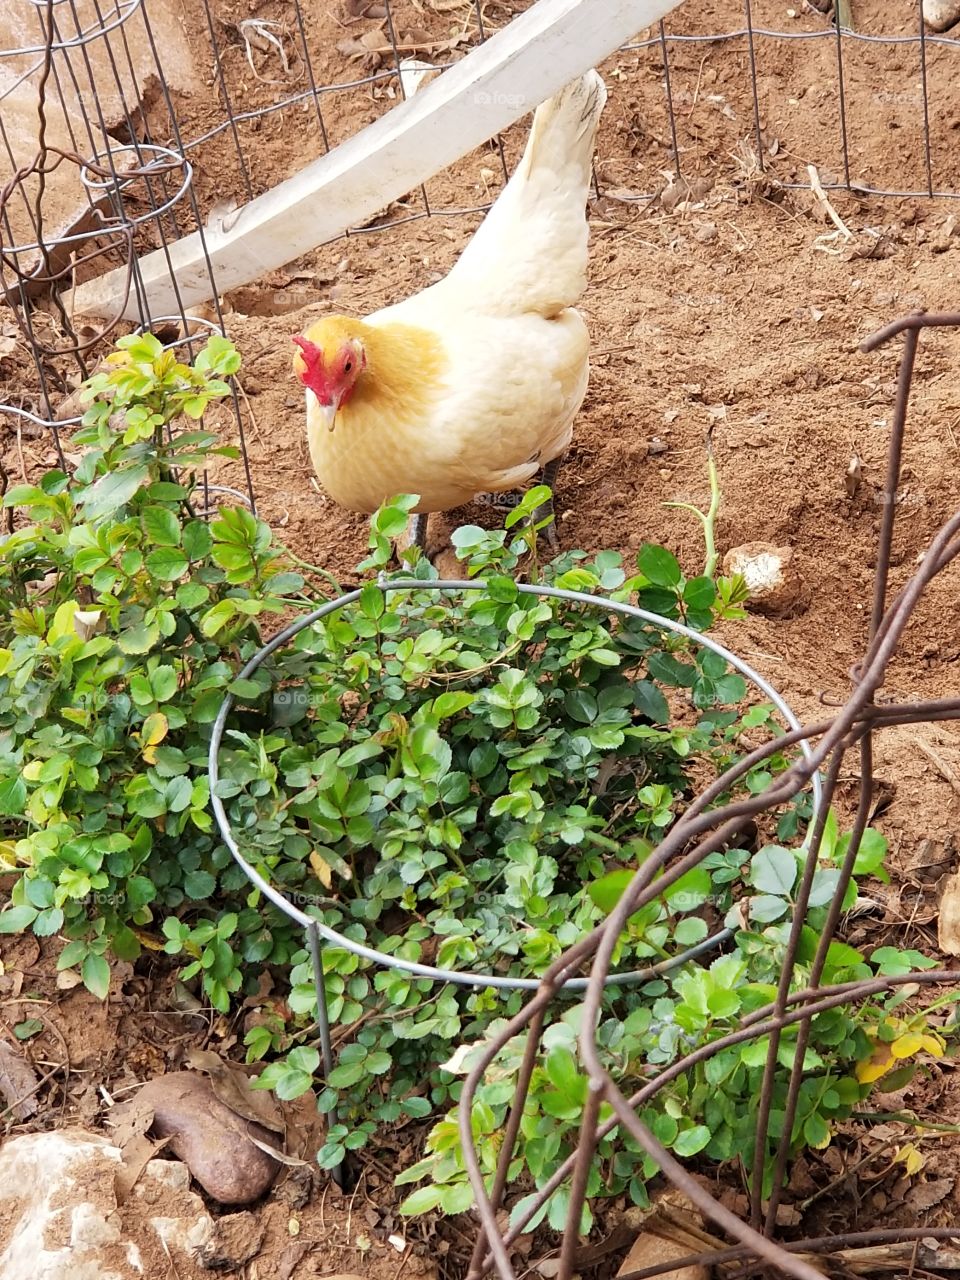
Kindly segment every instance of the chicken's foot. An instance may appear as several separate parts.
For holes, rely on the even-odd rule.
[[[549,487],[552,495],[534,511],[532,523],[537,524],[544,520],[549,519],[549,523],[541,530],[539,536],[545,538],[551,551],[555,554],[559,549],[559,541],[556,526],[555,512],[553,496],[562,459],[558,457],[550,461],[542,468],[541,483]]]

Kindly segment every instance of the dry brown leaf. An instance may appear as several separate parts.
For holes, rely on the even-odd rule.
[[[862,481],[862,465],[859,456],[854,454],[851,459],[845,474],[845,485],[848,496],[852,499],[856,496]]]
[[[5,1041],[0,1040],[0,1092],[5,1100],[10,1114],[18,1121],[26,1120],[35,1114],[38,1108],[34,1093],[38,1083],[38,1078],[31,1064]]]
[[[347,58],[361,57],[371,52],[378,53],[389,51],[389,46],[382,30],[378,27],[367,31],[358,36],[347,38],[339,42],[336,47],[338,52]]]
[[[193,1049],[187,1056],[188,1066],[207,1075],[210,1079],[213,1092],[222,1103],[243,1118],[261,1124],[266,1128],[282,1135],[285,1130],[282,1114],[276,1102],[269,1093],[252,1089],[248,1076],[237,1067],[225,1061],[212,1051]]]
[[[651,1232],[646,1232],[638,1236],[618,1272],[618,1276],[626,1276],[633,1272],[681,1259],[697,1251],[697,1247],[668,1240]],[[709,1280],[709,1273],[705,1267],[697,1265],[661,1273],[661,1280]]]
[[[329,891],[332,887],[332,870],[329,864],[314,850],[310,852],[309,857],[310,866],[320,883]]]
[[[910,1189],[905,1197],[905,1203],[917,1213],[928,1211],[943,1201],[954,1188],[954,1179],[948,1178],[939,1178],[917,1183]]]
[[[0,993],[14,1001],[18,998],[23,987],[24,975],[21,969],[14,969],[7,972],[0,973]]]
[[[344,12],[348,20],[354,21],[364,17],[369,18],[383,19],[387,15],[384,6],[376,0],[344,0]]]
[[[314,1243],[309,1241],[297,1241],[288,1245],[283,1251],[277,1263],[276,1280],[289,1280],[294,1271],[305,1256],[314,1247]]]
[[[634,189],[617,186],[606,186],[601,190],[604,197],[621,203],[634,204],[641,202],[643,198],[642,193]]]
[[[960,955],[960,872],[956,872],[945,878],[943,891],[940,901],[938,923],[938,946],[943,953],[954,956]]]
[[[157,1142],[150,1139],[144,1134],[136,1134],[122,1148],[122,1163],[114,1177],[114,1188],[118,1204],[123,1204],[138,1181],[146,1165],[169,1142],[166,1138]]]
[[[359,39],[355,37],[350,37],[338,42],[336,46],[336,51],[346,58],[350,58],[362,56],[366,51]]]
[[[246,1135],[250,1142],[255,1146],[282,1164],[293,1167],[311,1167],[312,1163],[294,1156],[287,1155],[276,1147],[259,1139],[245,1130]]]
[[[106,1121],[113,1131],[113,1140],[115,1145],[123,1149],[140,1137],[146,1134],[154,1121],[154,1110],[148,1103],[144,1103],[138,1095],[133,1098],[110,1108],[106,1116]]]

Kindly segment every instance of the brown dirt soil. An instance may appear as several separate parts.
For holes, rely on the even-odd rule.
[[[724,498],[717,532],[720,550],[758,539],[793,547],[805,583],[791,617],[731,624],[722,637],[778,687],[801,716],[817,718],[849,688],[848,669],[864,648],[899,345],[860,355],[861,339],[908,309],[957,307],[960,246],[949,201],[831,196],[851,239],[836,236],[806,189],[784,192],[779,183],[807,184],[806,162],[817,162],[824,182],[843,176],[834,41],[757,39],[758,98],[767,177],[758,169],[746,41],[720,43],[671,45],[671,75],[683,174],[694,185],[646,202],[625,202],[622,195],[661,192],[673,166],[658,50],[645,47],[620,54],[602,67],[611,94],[600,134],[597,170],[604,195],[591,205],[591,281],[582,306],[592,331],[594,372],[557,497],[563,545],[634,553],[644,541],[663,542],[694,570],[703,555],[698,523],[665,503],[707,500],[704,437],[711,424]],[[299,556],[345,579],[366,547],[366,519],[341,512],[316,488],[306,451],[301,391],[290,375],[290,336],[325,311],[369,312],[428,284],[447,270],[479,221],[476,214],[401,221],[424,208],[418,194],[385,215],[398,224],[331,244],[226,299],[228,331],[242,352],[246,437],[260,512]],[[45,1028],[29,1045],[37,1064],[70,1062],[32,1124],[103,1122],[102,1084],[113,1096],[160,1071],[178,1068],[189,1045],[233,1049],[236,1030],[224,1020],[173,1013],[169,978],[158,969],[125,976],[124,995],[103,1006],[82,991],[56,991],[54,944],[4,939],[4,1031],[41,1008]],[[954,866],[960,798],[948,775],[960,773],[960,734],[944,728],[893,730],[878,740],[877,773],[893,796],[878,822],[891,841],[893,886],[876,888],[879,913],[850,927],[849,940],[936,950],[936,885]],[[387,1236],[405,1231],[416,1247],[403,1275],[457,1274],[469,1228],[406,1227],[394,1218],[390,1170],[373,1163],[351,1199],[326,1182],[299,1208],[280,1187],[260,1209],[266,1241],[244,1280],[283,1274],[301,1280],[345,1269],[375,1280],[397,1280],[402,1260]],[[893,585],[902,583],[940,525],[960,504],[960,332],[925,334],[917,363],[898,509]],[[817,1222],[827,1229],[956,1221],[960,1141],[954,1136],[923,1140],[927,1166],[918,1180],[897,1179],[876,1137],[862,1134],[805,1160],[796,1177],[798,1200],[832,1179],[837,1184]],[[859,182],[916,191],[926,186],[915,48],[867,43],[844,51],[850,177]],[[954,565],[929,590],[890,669],[884,695],[900,700],[960,694],[960,570]],[[259,193],[324,150],[317,113],[307,104],[239,125],[252,192]],[[928,47],[933,186],[960,189],[960,91],[955,48]],[[253,79],[234,25],[250,14],[292,26],[285,0],[220,0],[214,6],[231,100],[244,111],[267,105],[283,92]],[[344,29],[333,3],[311,8],[307,34],[313,75],[320,85],[360,79],[368,73],[337,51],[337,42],[379,25],[364,19]],[[499,156],[485,147],[427,185],[434,209],[477,205],[497,194]],[[395,79],[323,95],[323,123],[332,146],[393,105]],[[194,151],[202,207],[246,192],[229,131]],[[416,43],[451,39],[469,19],[469,7],[444,14],[405,0],[392,6],[399,34],[415,29]],[[668,30],[701,35],[739,30],[742,13],[732,0],[709,0],[673,14]],[[947,1065],[907,1097],[889,1103],[959,1120],[956,1080]],[[188,140],[223,122],[211,75],[209,92],[182,97],[176,105]],[[795,33],[827,29],[819,13],[758,0],[754,23]],[[860,29],[873,35],[910,32],[909,8],[879,0],[857,6]],[[53,462],[47,442],[26,438],[6,456],[12,476]],[[491,510],[478,506],[432,523],[439,534],[464,521],[491,522]],[[192,41],[206,41],[198,4],[185,0],[185,32]],[[527,5],[490,3],[484,10],[492,30]],[[24,374],[0,364],[0,398],[24,387]],[[279,76],[279,59],[267,51],[254,58],[260,75]],[[862,482],[851,497],[844,477],[853,456],[861,460]],[[505,139],[509,159],[523,148],[525,122]],[[911,1189],[936,1181],[947,1189],[918,1202]],[[231,464],[218,478],[242,487],[241,469]],[[854,1181],[844,1174],[876,1144]],[[294,72],[306,73],[288,37]]]

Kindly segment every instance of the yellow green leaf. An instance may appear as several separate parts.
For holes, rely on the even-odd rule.
[[[889,1045],[877,1045],[870,1057],[857,1064],[856,1071],[856,1077],[859,1082],[864,1084],[871,1083],[879,1079],[889,1071],[894,1062]]]
[[[48,630],[46,638],[48,643],[52,644],[65,636],[75,636],[74,623],[74,618],[79,608],[77,600],[69,600],[61,604],[56,611],[52,622]]]
[[[131,930],[143,947],[151,951],[160,952],[164,950],[164,940],[157,938],[150,934],[135,928]]]
[[[145,719],[140,734],[141,740],[145,747],[150,747],[159,744],[166,737],[169,727],[167,719],[164,714],[158,712],[152,714]]]
[[[923,1048],[924,1036],[915,1032],[907,1032],[899,1037],[889,1046],[894,1058],[901,1059],[913,1056]]]
[[[894,1161],[904,1163],[907,1176],[912,1176],[922,1170],[926,1160],[914,1144],[906,1144],[896,1150]]]
[[[922,1048],[931,1054],[936,1057],[942,1057],[944,1053],[944,1045],[941,1039],[936,1035],[932,1033],[926,1033],[921,1036]]]

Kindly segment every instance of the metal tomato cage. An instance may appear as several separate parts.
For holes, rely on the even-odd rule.
[[[332,944],[379,966],[438,982],[511,991],[539,991],[543,982],[533,978],[515,978],[440,968],[392,956],[356,942],[302,910],[282,894],[244,857],[216,788],[220,778],[219,754],[234,698],[229,692],[222,702],[212,729],[208,760],[211,803],[221,837],[250,882],[289,919],[301,927],[311,960],[317,1007],[318,1038],[325,1077],[335,1068],[336,1060],[331,1039],[322,963],[322,944]],[[544,585],[517,583],[520,595],[545,597],[583,605],[643,621],[663,631],[685,637],[720,656],[768,698],[793,734],[800,732],[800,722],[775,688],[746,662],[709,637],[683,624],[627,603],[613,601],[600,596]],[[247,679],[270,657],[308,627],[360,600],[361,590],[354,590],[331,600],[282,630],[257,652],[239,672],[236,679]],[[716,949],[733,935],[733,929],[725,928],[675,956],[643,969],[605,977],[605,987],[642,984]],[[484,581],[393,579],[382,576],[377,583],[384,592],[406,591],[447,593],[484,591]],[[557,986],[565,993],[586,991],[590,979],[575,975],[575,966],[561,974]],[[820,811],[824,789],[816,769],[811,767],[810,780],[815,816]],[[800,752],[812,761],[811,749],[800,739]],[[334,1173],[339,1183],[343,1179],[342,1168]]]
[[[875,499],[882,505],[865,655],[850,668],[851,693],[844,702],[823,699],[835,713],[747,754],[694,799],[642,866],[605,922],[558,958],[544,975],[536,995],[484,1046],[464,1082],[457,1109],[462,1147],[480,1223],[466,1280],[477,1280],[493,1271],[502,1280],[516,1280],[510,1247],[559,1186],[569,1185],[569,1205],[556,1275],[568,1280],[576,1273],[580,1223],[591,1167],[599,1142],[616,1130],[631,1137],[658,1166],[666,1181],[700,1212],[709,1230],[695,1229],[688,1255],[623,1273],[623,1280],[648,1280],[694,1266],[715,1267],[724,1277],[785,1276],[801,1280],[823,1280],[815,1258],[835,1256],[842,1267],[846,1252],[885,1246],[902,1250],[890,1260],[906,1273],[938,1271],[937,1243],[960,1239],[960,1227],[890,1227],[782,1241],[777,1220],[799,1104],[811,1023],[820,1014],[904,989],[960,988],[960,971],[928,969],[827,985],[822,981],[827,955],[841,923],[843,901],[874,806],[874,738],[883,728],[960,720],[960,697],[878,701],[878,695],[926,587],[960,555],[960,511],[954,513],[932,538],[918,568],[893,592],[890,581],[908,403],[921,332],[926,329],[960,329],[960,313],[916,313],[903,317],[861,342],[860,351],[869,354],[902,333],[903,340],[884,479]],[[738,836],[744,824],[786,803],[824,769],[823,786],[804,847],[806,852],[775,1000],[743,1016],[734,1031],[697,1045],[667,1066],[653,1069],[637,1090],[627,1097],[601,1059],[596,1030],[613,951],[629,916],[662,893],[671,883]],[[719,1053],[766,1037],[770,1038],[758,1097],[749,1209],[743,1217],[725,1207],[666,1149],[642,1118],[643,1110],[665,1086]],[[498,1218],[548,1010],[563,990],[567,970],[588,963],[592,964],[578,1046],[581,1069],[588,1079],[587,1099],[575,1150],[504,1229]],[[849,751],[859,754],[857,810],[839,878],[803,989],[792,989],[804,923],[830,807]],[[512,1038],[527,1035],[516,1091],[502,1128],[503,1137],[492,1187],[484,1180],[471,1127],[471,1108],[486,1070]],[[784,746],[817,743],[760,794],[711,808],[746,772]],[[767,1147],[783,1031],[798,1028],[785,1098],[779,1098],[781,1132],[768,1163]],[[770,1199],[763,1199],[761,1172],[772,1171]],[[610,1120],[599,1121],[603,1104],[613,1111]]]

